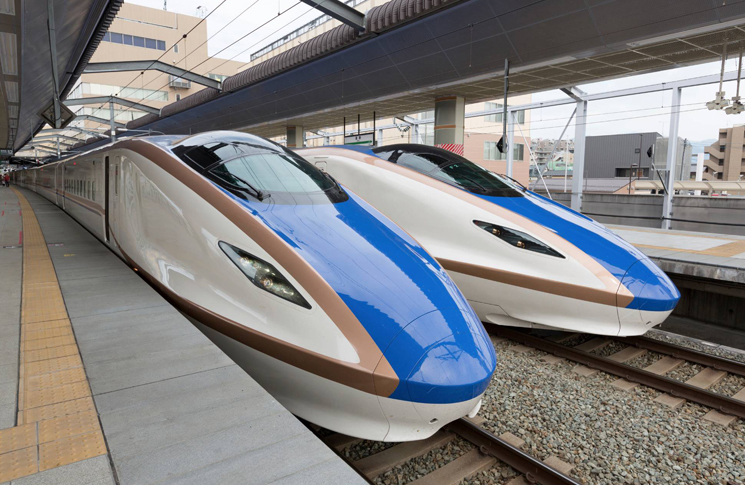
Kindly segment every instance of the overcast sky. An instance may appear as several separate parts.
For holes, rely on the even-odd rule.
[[[198,0],[169,0],[167,10],[185,14],[203,16],[212,12],[207,21],[208,35],[213,37],[209,42],[209,54],[248,62],[251,54],[285,34],[319,16],[319,12],[296,0]],[[593,102],[589,106],[587,135],[595,135],[655,131],[667,136],[669,127],[671,96],[670,91],[652,94]],[[706,102],[714,99],[718,84],[683,90],[679,136],[696,141],[717,137],[718,129],[745,123],[745,114],[727,116],[723,111],[708,111],[705,106]],[[720,63],[706,64],[581,86],[584,91],[595,93],[715,74],[719,73]],[[574,106],[563,106],[532,111],[531,137],[558,138]],[[549,100],[565,97],[560,91],[551,91],[533,95],[533,101]],[[132,3],[163,9],[163,2],[159,0],[127,0]],[[728,98],[735,95],[736,87],[734,81],[723,86]],[[737,62],[732,60],[727,63],[727,71],[737,71]],[[575,134],[571,126],[566,135],[571,138]]]

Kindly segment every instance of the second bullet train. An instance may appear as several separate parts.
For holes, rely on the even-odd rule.
[[[587,217],[539,195],[452,152],[423,145],[402,144],[380,147],[321,147],[298,150],[299,154],[329,173],[416,238],[447,270],[483,321],[510,326],[557,329],[605,335],[622,336],[640,335],[661,322],[670,314],[680,297],[678,290],[666,275],[645,255],[603,226]]]
[[[312,422],[348,435],[374,440],[401,441],[427,438],[449,421],[477,412],[496,365],[495,351],[478,317],[440,264],[409,235],[368,204],[301,157],[263,138],[235,132],[214,132],[191,136],[163,136],[126,139],[41,168],[13,172],[14,182],[37,192],[66,211],[140,274],[291,412]]]

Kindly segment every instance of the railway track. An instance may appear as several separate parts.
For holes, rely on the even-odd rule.
[[[360,459],[352,461],[345,458],[343,450],[364,440],[340,434],[334,434],[324,437],[323,441],[334,450],[371,483],[388,472],[430,452],[444,447],[458,437],[472,444],[473,448],[450,462],[408,483],[412,485],[456,485],[462,481],[494,466],[499,462],[506,464],[522,474],[507,483],[539,483],[543,485],[576,485],[580,483],[548,464],[540,461],[480,426],[481,419],[470,420],[463,418],[448,425],[431,437],[425,440],[400,443]]]
[[[660,402],[676,407],[687,400],[709,407],[722,414],[711,418],[726,424],[731,420],[730,416],[745,418],[745,388],[732,397],[707,390],[729,373],[745,377],[745,364],[690,349],[643,337],[610,338],[598,337],[575,347],[570,347],[562,344],[561,339],[553,340],[536,336],[520,330],[484,323],[486,329],[492,334],[553,355],[570,360],[587,367],[617,376],[624,380],[617,383],[618,388],[627,389],[639,384],[659,390],[668,395],[657,398]],[[684,383],[664,375],[682,364],[686,361],[704,366],[704,370]],[[624,363],[646,351],[652,351],[664,355],[662,359],[643,369],[631,366]],[[612,341],[618,341],[628,346],[607,358],[591,352],[603,347]]]

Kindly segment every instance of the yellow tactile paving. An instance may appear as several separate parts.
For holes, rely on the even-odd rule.
[[[41,331],[63,327],[67,327],[71,328],[69,319],[63,317],[63,319],[41,322],[32,323],[28,323],[24,325],[24,330],[27,335],[31,332]]]
[[[106,446],[100,429],[96,431],[42,444],[39,447],[39,470],[42,471],[79,461],[96,456],[106,454]]]
[[[36,391],[27,391],[25,398],[25,409],[33,408],[81,398],[90,396],[90,390],[87,381],[68,384],[66,384]]]
[[[25,351],[25,357],[23,361],[27,363],[70,356],[78,354],[78,349],[76,344],[71,345],[67,345],[60,347],[56,347],[45,349]]]
[[[27,342],[43,339],[58,337],[64,337],[73,335],[71,327],[67,325],[51,328],[32,331],[26,330],[24,337]]]
[[[31,340],[26,339],[25,346],[26,351],[46,349],[51,348],[70,345],[76,345],[76,341],[72,335],[56,337],[51,337],[43,339]]]
[[[77,382],[86,381],[86,376],[84,370],[81,366],[77,368],[69,369],[55,373],[43,374],[35,376],[26,377],[25,382],[25,386],[26,392],[40,390]]]
[[[86,412],[58,417],[51,419],[40,421],[38,424],[38,440],[40,444],[51,442],[78,435],[93,432],[99,429],[98,418],[94,409]]]
[[[31,447],[3,454],[0,454],[0,483],[16,479],[25,476],[33,474],[38,472],[38,453],[37,446]]]
[[[0,430],[0,455],[12,451],[37,445],[37,427],[35,423]]]
[[[21,204],[23,223],[23,279],[21,309],[21,340],[19,373],[18,426],[0,431],[0,483],[42,471],[107,453],[105,443],[79,351],[51,259],[40,227],[31,206],[21,194],[14,190]]]
[[[79,355],[71,355],[71,356],[28,363],[24,364],[26,377],[49,373],[78,367],[82,367],[82,362]]]
[[[85,398],[63,402],[56,404],[39,407],[25,410],[22,417],[24,423],[30,423],[50,419],[57,417],[86,412],[94,409],[93,399],[90,396]]]

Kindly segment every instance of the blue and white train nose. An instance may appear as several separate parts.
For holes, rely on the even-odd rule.
[[[674,309],[681,296],[679,291],[666,274],[655,264],[647,258],[643,258],[634,263],[627,271],[622,279],[620,288],[625,288],[633,298],[630,303],[624,306],[619,303],[619,322],[621,326],[621,331],[625,334],[632,328],[641,326],[639,334],[665,320]]]
[[[399,376],[399,385],[389,397],[378,397],[389,420],[394,419],[391,429],[403,434],[399,437],[391,435],[386,437],[386,441],[395,441],[401,437],[408,437],[415,428],[421,430],[431,427],[433,431],[448,422],[466,415],[475,415],[481,405],[481,397],[488,386],[496,365],[496,357],[493,345],[475,313],[457,308],[449,308],[431,312],[421,316],[403,328],[383,353]],[[406,431],[407,422],[412,429]]]

